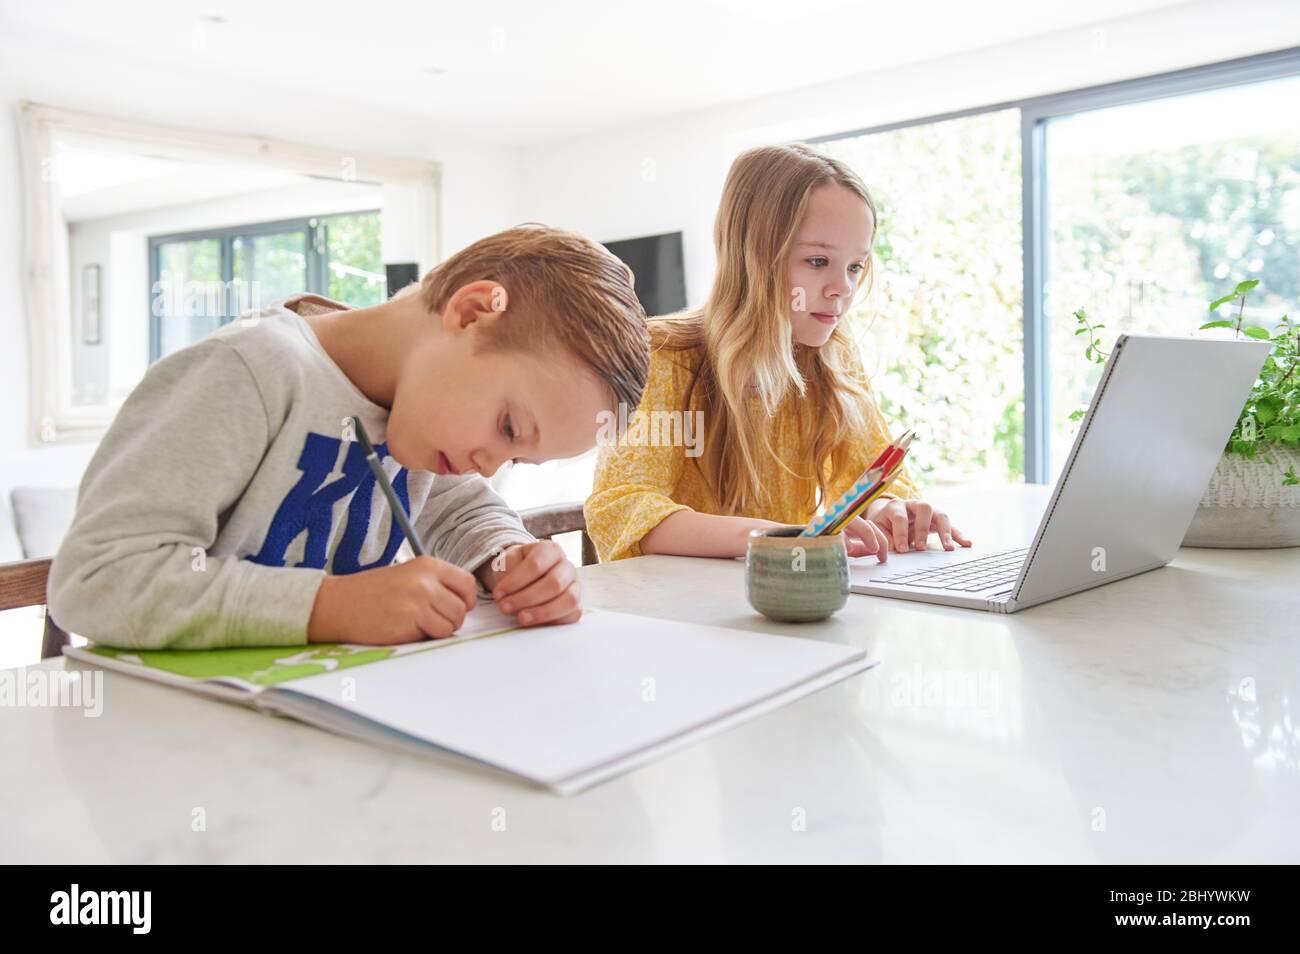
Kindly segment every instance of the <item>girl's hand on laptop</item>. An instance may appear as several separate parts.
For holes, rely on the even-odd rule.
[[[949,551],[954,550],[957,544],[969,548],[972,542],[952,525],[946,513],[921,500],[881,499],[874,500],[868,507],[867,519],[883,531],[895,551],[922,550],[927,549],[928,537],[931,532],[938,534],[943,549]]]
[[[376,645],[388,645],[450,636],[463,624],[465,614],[477,604],[477,590],[473,576],[462,568],[430,556],[421,556],[403,563],[346,575],[327,575],[318,590],[308,625],[308,642],[347,642]]]
[[[847,555],[851,558],[876,555],[879,563],[887,562],[889,543],[885,532],[870,521],[862,517],[857,517],[844,526],[844,531]]]
[[[503,553],[505,572],[490,569],[485,572],[496,575],[495,582],[484,581],[502,611],[515,616],[522,626],[576,622],[582,615],[581,592],[575,569],[558,544],[548,539],[531,544],[510,546]]]

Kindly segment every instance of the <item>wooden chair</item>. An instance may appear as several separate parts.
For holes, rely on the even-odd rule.
[[[549,539],[558,534],[581,531],[581,562],[584,567],[600,562],[593,542],[587,533],[583,505],[579,503],[567,503],[533,508],[520,513],[524,525],[528,532],[539,539]]]
[[[38,559],[0,564],[0,611],[30,606],[45,606],[47,601],[46,592],[51,559]],[[45,614],[44,631],[42,643],[41,658],[46,659],[60,656],[64,647],[70,645],[69,635],[54,622],[47,608]]]

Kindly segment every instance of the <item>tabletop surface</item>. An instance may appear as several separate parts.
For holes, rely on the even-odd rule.
[[[652,556],[582,569],[586,605],[863,647],[880,665],[808,697],[568,799],[452,756],[417,757],[363,745],[299,723],[106,672],[103,713],[95,718],[74,707],[1,707],[0,860],[7,862],[272,862],[278,861],[573,862],[1295,862],[1300,859],[1300,716],[1290,701],[1300,684],[1300,549],[1230,551],[1185,549],[1165,568],[1006,616],[860,595],[824,624],[780,625],[756,615],[745,602],[742,562]],[[1027,540],[1046,499],[1042,487],[935,496],[982,551]]]

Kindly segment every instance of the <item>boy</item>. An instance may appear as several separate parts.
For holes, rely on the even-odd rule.
[[[188,649],[343,641],[385,644],[448,636],[459,627],[479,592],[490,594],[523,625],[570,622],[582,612],[576,574],[556,543],[535,541],[483,479],[508,459],[535,462],[578,455],[594,446],[599,417],[620,402],[638,405],[648,366],[648,336],[629,270],[600,246],[572,233],[529,224],[480,240],[436,267],[415,287],[374,308],[354,309],[309,294],[273,304],[156,363],[122,407],[83,477],[73,524],[51,568],[48,591],[50,613],[60,626],[101,643],[140,649]],[[403,537],[345,420],[354,415],[364,423],[429,555],[392,566]]]

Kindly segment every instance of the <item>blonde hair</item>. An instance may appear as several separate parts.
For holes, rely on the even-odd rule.
[[[788,258],[811,192],[822,185],[840,184],[865,201],[876,224],[876,207],[863,181],[846,165],[810,147],[798,144],[754,148],[739,155],[729,171],[715,223],[716,277],[703,307],[650,321],[652,346],[674,351],[699,350],[685,404],[704,411],[706,424],[704,450],[696,462],[724,512],[739,513],[763,508],[771,501],[758,476],[764,453],[777,459],[787,472],[808,483],[808,510],[814,506],[813,487],[825,499],[830,478],[848,466],[846,439],[864,423],[865,389],[849,371],[856,345],[843,323],[836,326],[828,342],[820,348],[795,348],[792,344]],[[777,458],[771,445],[771,418],[783,401],[796,392],[801,399],[796,414],[806,453],[801,460],[812,465],[812,473],[798,473]],[[858,291],[872,283],[870,256],[859,276]],[[745,391],[757,387],[758,408],[750,408]]]
[[[649,339],[645,313],[635,294],[631,269],[605,248],[579,234],[530,222],[479,240],[439,264],[423,277],[418,288],[427,310],[441,312],[455,291],[476,280],[495,280],[507,290],[505,319],[486,324],[480,337],[484,351],[536,352],[559,345],[588,365],[611,390],[614,401],[634,408],[639,404],[648,373]]]

